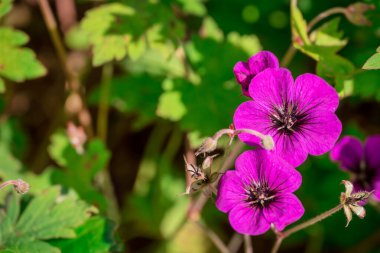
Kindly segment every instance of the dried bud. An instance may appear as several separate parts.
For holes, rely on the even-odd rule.
[[[366,4],[361,2],[357,2],[357,3],[352,4],[347,7],[345,12],[344,13],[347,19],[352,23],[356,25],[363,26],[367,25],[368,26],[372,24],[365,16],[365,13],[370,10],[374,10],[375,6],[371,4]]]
[[[217,140],[213,139],[215,138],[207,137],[199,148],[195,153],[196,156],[214,151],[217,147]]]
[[[352,219],[352,212],[354,212],[358,217],[362,219],[365,217],[366,213],[365,208],[360,204],[364,203],[364,201],[368,199],[373,192],[365,192],[367,191],[357,192],[352,194],[353,188],[353,186],[351,182],[344,180],[342,180],[342,182],[345,186],[346,190],[346,192],[341,194],[341,203],[343,206],[344,212],[347,219],[347,222],[346,227],[347,227]]]
[[[24,194],[28,192],[30,188],[29,184],[24,181],[20,179],[14,180],[14,183],[13,183],[15,191],[20,194]]]
[[[261,139],[261,143],[264,148],[264,149],[268,150],[272,150],[273,149],[275,145],[272,137],[268,135],[266,135]]]

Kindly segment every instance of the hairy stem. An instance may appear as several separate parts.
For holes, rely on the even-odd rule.
[[[228,244],[228,248],[231,253],[237,253],[243,241],[243,236],[240,234],[235,232],[233,236],[231,238]]]
[[[244,235],[245,249],[245,253],[253,253],[253,249],[251,237],[248,235]]]
[[[276,241],[272,249],[271,253],[277,253],[278,250],[283,240],[291,235],[312,225],[325,219],[330,216],[339,211],[343,208],[343,204],[340,204],[335,207],[311,219],[283,232],[278,232]]]
[[[307,28],[307,32],[310,32],[313,27],[319,22],[324,19],[332,15],[339,14],[344,14],[346,11],[346,9],[342,7],[334,7],[322,12],[312,19],[308,24]]]

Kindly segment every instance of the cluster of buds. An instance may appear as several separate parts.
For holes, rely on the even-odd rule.
[[[267,150],[273,150],[275,145],[273,139],[270,135],[265,135],[257,131],[250,129],[235,129],[233,125],[231,125],[230,128],[226,129],[219,130],[215,135],[211,137],[207,137],[199,148],[195,153],[196,156],[203,154],[209,153],[214,151],[217,147],[218,140],[224,135],[228,135],[230,138],[229,145],[231,144],[233,140],[236,135],[244,133],[252,135],[257,137],[260,139],[260,143],[263,148]]]
[[[199,191],[207,186],[209,191],[214,192],[214,188],[212,184],[216,182],[221,173],[211,171],[212,162],[216,155],[211,155],[210,153],[216,150],[219,139],[224,135],[228,135],[230,139],[229,144],[230,146],[233,140],[236,135],[243,133],[254,135],[260,139],[260,144],[264,149],[271,150],[275,147],[274,142],[271,136],[263,134],[254,130],[250,129],[235,129],[232,123],[228,129],[223,129],[219,131],[211,137],[207,137],[199,148],[195,153],[196,156],[203,154],[204,159],[201,166],[195,165],[188,162],[184,156],[186,171],[190,174],[191,180],[184,194],[190,194]]]
[[[343,180],[342,183],[344,184],[345,188],[345,193],[341,193],[340,201],[343,206],[344,212],[347,219],[347,222],[346,227],[347,227],[352,219],[352,212],[354,212],[358,217],[362,219],[365,217],[366,213],[365,209],[364,209],[363,205],[373,192],[362,191],[354,193],[352,193],[353,191],[353,184],[349,181]]]

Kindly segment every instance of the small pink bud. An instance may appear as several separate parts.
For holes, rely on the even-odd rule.
[[[67,128],[66,132],[70,142],[77,152],[79,154],[83,154],[84,150],[83,146],[87,140],[87,136],[82,126],[78,126],[78,127],[73,123],[72,122],[68,122],[67,124]]]

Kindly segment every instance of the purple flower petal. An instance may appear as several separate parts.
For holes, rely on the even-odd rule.
[[[237,82],[242,86],[242,91],[245,96],[250,97],[248,90],[251,80],[259,73],[264,70],[268,68],[278,68],[279,64],[278,60],[274,54],[268,51],[261,51],[248,59],[248,62],[243,62],[241,61],[236,63],[233,69]]]
[[[364,145],[364,153],[365,159],[367,166],[368,169],[376,170],[379,175],[380,175],[380,135],[374,135],[369,137],[368,137]]]
[[[345,136],[339,141],[337,143],[332,150],[330,154],[331,160],[339,162],[343,169],[348,170],[354,171],[358,171],[360,167],[360,163],[363,158],[363,148],[361,142],[357,138],[349,136]]]
[[[229,216],[229,221],[234,230],[242,234],[255,235],[259,235],[264,233],[270,229],[270,225],[265,218],[262,211],[258,208],[253,208],[247,205],[241,204],[236,206],[230,211]]]
[[[243,129],[241,128],[253,129],[260,132],[264,134],[268,134],[270,127],[271,122],[266,108],[261,107],[256,101],[247,101],[239,105],[235,112],[233,119],[234,125],[236,129]],[[260,145],[260,139],[256,136],[249,134],[243,133],[239,134],[239,138],[243,141],[249,145]]]
[[[339,137],[341,133],[342,129],[342,125],[340,121],[337,116],[333,113],[326,111],[316,111],[310,114],[309,121],[307,125],[303,129],[303,133],[306,146],[310,154],[318,156],[323,154],[331,150]]]
[[[248,64],[242,61],[236,63],[233,69],[237,82],[242,85],[242,91],[244,95],[249,97],[248,88],[250,82],[252,78],[250,72]]]
[[[374,200],[378,201],[379,203],[380,201],[380,174],[378,174],[374,179],[374,183],[373,188],[375,192],[374,192],[372,196]]]
[[[239,203],[243,202],[245,190],[244,192],[244,186],[240,178],[236,175],[236,171],[227,171],[220,180],[218,192],[216,202],[216,206],[219,210],[223,212],[227,212],[231,210],[235,206]]]
[[[307,158],[308,152],[307,153],[307,148],[305,145],[304,136],[298,133],[296,133],[290,138],[287,136],[279,135],[275,135],[274,138],[276,145],[274,152],[285,160],[292,165],[296,167],[302,164]]]
[[[332,87],[325,81],[321,78],[313,74],[307,73],[297,77],[295,81],[294,86],[292,89],[292,95],[293,101],[296,101],[301,110],[306,111],[314,110],[323,111],[335,112],[339,104],[339,98],[336,90]]]
[[[290,193],[298,189],[301,184],[302,180],[301,174],[290,165],[279,157],[264,149],[258,149],[256,150],[246,151],[238,157],[235,164],[236,166],[237,177],[246,184],[250,184],[254,180],[258,181],[261,179],[265,179],[271,189],[276,189],[277,192],[285,191]]]
[[[249,91],[253,101],[249,101],[241,104],[234,113],[234,124],[237,129],[246,128],[255,130],[272,136],[276,144],[274,152],[294,166],[298,166],[306,160],[308,154],[317,155],[321,155],[332,149],[340,134],[342,129],[341,123],[335,114],[339,101],[337,93],[331,86],[322,79],[315,75],[311,74],[306,74],[299,76],[295,82],[289,70],[282,68],[275,69],[269,68],[259,73],[253,78],[249,87]],[[258,145],[261,141],[256,137],[245,133],[238,135],[240,139],[250,145]]]
[[[300,173],[289,164],[271,152],[261,149],[247,151],[241,154],[236,161],[236,170],[225,173],[222,177],[220,182],[216,204],[217,208],[224,212],[229,212],[229,220],[233,228],[240,233],[254,235],[264,234],[270,227],[272,222],[280,231],[287,225],[299,219],[302,215],[304,210],[299,200],[291,193],[298,189],[302,180]]]
[[[273,106],[278,106],[283,104],[283,102],[288,100],[290,93],[291,87],[293,83],[293,78],[289,70],[282,68],[277,69],[267,69],[258,74],[251,82],[249,89],[249,93],[252,98],[259,103],[262,108],[270,111]]]
[[[303,216],[304,212],[304,208],[302,204],[296,196],[292,194],[283,194],[285,195],[280,195],[276,201],[266,209],[264,209],[264,215],[269,223],[273,223],[277,230],[281,231],[288,225],[298,220]]]
[[[274,54],[269,51],[262,51],[249,58],[248,63],[249,68],[252,75],[256,75],[262,71],[268,68],[279,68],[279,62],[277,58]]]

